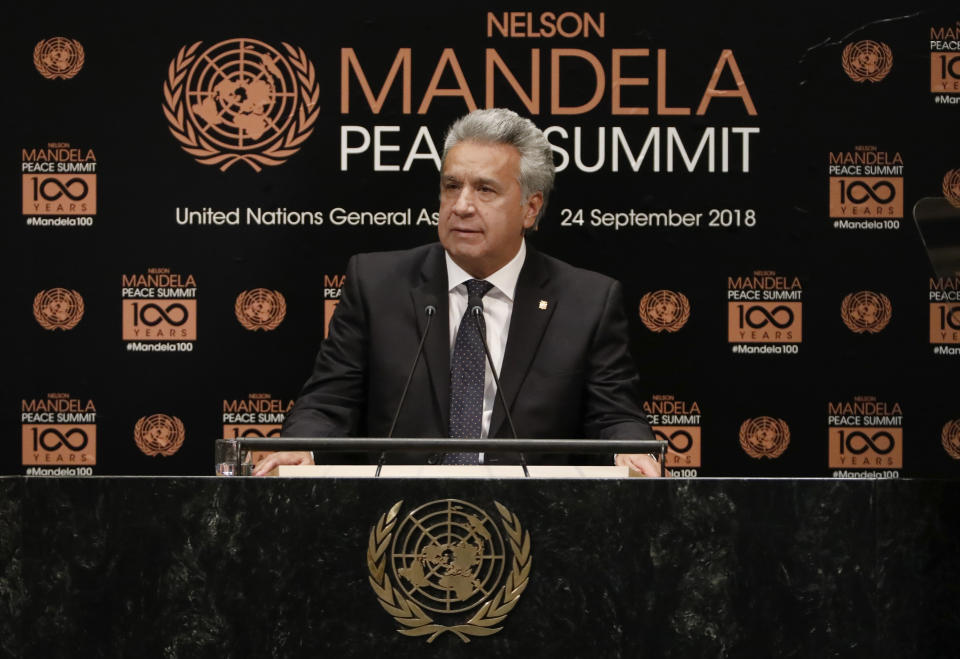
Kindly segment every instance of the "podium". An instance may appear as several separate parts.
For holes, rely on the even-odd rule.
[[[129,477],[70,479],[2,477],[0,489],[0,654],[11,656],[208,656],[461,657],[473,652],[482,657],[801,656],[939,657],[954,652],[949,640],[960,625],[960,510],[960,482],[914,480],[858,481],[810,479],[494,479]],[[500,505],[514,515],[524,537],[529,533],[528,580],[522,593],[492,636],[468,635],[469,644],[447,630],[428,643],[428,636],[406,636],[371,584],[370,540],[380,522],[401,501],[393,536],[400,534],[401,517],[427,503],[449,499],[485,511],[502,529]],[[386,566],[395,590],[407,587],[398,569]]]
[[[583,459],[588,454],[608,454],[606,466],[610,466],[610,455],[618,453],[644,453],[654,455],[659,463],[661,476],[666,475],[666,454],[668,443],[664,440],[632,439],[528,439],[374,438],[285,438],[241,438],[216,440],[215,457],[215,474],[232,476],[251,471],[249,461],[253,451],[313,451],[315,456],[322,456],[329,452],[350,452],[353,456],[363,451],[369,456],[380,456],[373,476],[378,476],[388,456],[399,455],[413,460],[414,464],[430,466],[436,470],[444,453],[466,451],[482,452],[494,458],[489,466],[511,466],[495,459],[497,455],[507,454],[516,457],[523,476],[530,476],[525,457],[529,453],[543,459],[547,456],[560,454],[569,459],[573,457]],[[543,476],[553,473],[553,477],[586,477],[585,471],[550,472],[547,467],[571,468],[562,463],[556,464],[535,465]],[[476,477],[511,477],[512,470],[497,472],[503,476],[479,469]],[[438,477],[454,477],[458,474],[472,473],[468,470],[448,470],[437,473]],[[391,461],[390,468],[409,466],[408,462],[395,463]],[[601,477],[604,472],[594,470],[591,477]],[[366,470],[358,470],[353,473],[359,476],[366,475]],[[416,470],[404,470],[404,474],[415,474]]]
[[[378,465],[313,465],[305,466],[280,466],[273,475],[282,477],[319,478],[411,478],[444,479],[503,479],[526,478],[579,479],[628,478],[630,474],[628,467],[612,466],[551,466],[537,465],[529,466],[526,472],[520,466],[508,465],[386,465],[378,472]]]

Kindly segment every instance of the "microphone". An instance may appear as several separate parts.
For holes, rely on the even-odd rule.
[[[434,304],[427,304],[424,308],[424,312],[426,316],[426,323],[423,334],[420,339],[415,357],[410,369],[397,407],[386,438],[392,438],[399,415],[405,401],[414,372],[422,354],[424,345],[431,326],[432,319],[436,313],[437,309]],[[382,451],[379,457],[375,477],[379,477],[385,458],[386,451]]]
[[[502,405],[514,439],[518,439],[518,435],[515,427],[507,404],[502,393],[496,368],[493,362],[481,323],[482,313],[482,309],[479,305],[475,305],[469,310],[475,321],[475,326],[480,337],[495,383],[497,395]],[[530,477],[524,453],[521,451],[520,456],[522,469],[525,477]]]

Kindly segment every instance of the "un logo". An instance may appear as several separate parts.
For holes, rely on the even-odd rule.
[[[689,319],[690,313],[690,304],[688,298],[682,293],[669,290],[658,290],[644,294],[640,302],[639,309],[639,317],[646,327],[654,332],[676,332],[684,326]]]
[[[237,296],[235,303],[235,314],[239,322],[245,329],[253,331],[259,330],[268,331],[276,329],[284,319],[286,314],[286,304],[284,296],[279,291],[262,288],[256,288],[251,290],[243,291]]]
[[[528,582],[531,563],[529,532],[524,532],[518,518],[500,503],[494,502],[499,516],[499,522],[478,506],[458,499],[440,499],[421,505],[400,519],[401,500],[384,514],[370,533],[367,560],[371,584],[381,605],[402,627],[397,632],[409,636],[426,636],[429,643],[447,631],[467,642],[474,636],[489,636],[502,630],[500,624],[517,603]]]
[[[942,185],[942,189],[945,197],[951,205],[960,209],[960,169],[954,169],[947,172],[944,177]]]
[[[850,330],[856,333],[877,333],[883,330],[889,323],[892,313],[892,308],[890,300],[885,294],[868,291],[861,291],[845,295],[841,305],[841,319]]]
[[[61,37],[54,37],[49,39],[42,39],[35,45],[33,56],[34,63],[37,70],[42,76],[48,79],[71,79],[82,69],[85,60],[85,56],[83,47],[78,40]]]
[[[319,110],[319,86],[313,64],[302,49],[283,43],[283,52],[257,39],[238,38],[219,42],[199,53],[200,42],[182,48],[171,63],[163,87],[163,110],[171,132],[184,150],[202,164],[219,166],[222,171],[242,161],[258,172],[265,166],[280,165],[296,152],[312,132]]]
[[[790,443],[790,429],[784,420],[767,416],[761,416],[745,420],[741,425],[739,438],[742,449],[752,458],[765,458],[774,459],[780,457]]]
[[[850,79],[856,82],[862,82],[869,81],[874,83],[882,81],[888,74],[892,68],[893,58],[892,51],[887,44],[870,40],[862,40],[857,42],[847,44],[842,53],[842,63],[843,69]]]
[[[51,330],[57,329],[66,331],[72,329],[79,323],[83,316],[85,307],[83,297],[75,290],[58,287],[39,291],[33,301],[33,311],[35,319],[44,329]]]
[[[178,417],[174,417],[164,414],[154,414],[146,417],[142,417],[136,422],[134,430],[134,440],[139,449],[148,456],[170,456],[176,453],[183,444],[185,437],[184,425]]]

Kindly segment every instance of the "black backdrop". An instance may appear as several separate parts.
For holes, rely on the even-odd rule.
[[[410,247],[436,238],[434,226],[336,226],[331,211],[437,210],[437,168],[425,157],[401,169],[423,125],[438,147],[448,124],[469,109],[463,95],[437,95],[417,113],[444,53],[452,53],[477,106],[485,106],[485,59],[492,48],[527,91],[531,85],[531,50],[539,51],[540,105],[533,113],[496,68],[494,102],[530,116],[568,156],[540,231],[530,239],[542,251],[624,282],[632,344],[648,401],[672,404],[689,417],[657,424],[682,427],[698,440],[675,436],[675,474],[693,476],[952,476],[958,474],[959,442],[958,354],[937,354],[931,339],[930,288],[955,282],[935,280],[911,209],[923,198],[952,214],[941,185],[947,173],[959,169],[956,94],[931,93],[931,30],[958,31],[960,12],[910,9],[898,14],[868,4],[798,12],[793,6],[715,7],[585,5],[537,10],[507,5],[478,9],[444,3],[409,6],[267,4],[209,7],[170,5],[145,10],[46,3],[17,11],[4,29],[7,129],[3,132],[6,206],[2,260],[13,287],[3,397],[4,473],[205,474],[211,471],[213,439],[235,431],[224,411],[285,409],[307,377],[336,293],[328,290],[354,252]],[[304,73],[301,79],[263,74],[268,91],[219,89],[216,111],[253,97],[224,130],[250,119],[272,136],[269,121],[287,121],[294,131],[275,134],[289,148],[282,164],[202,164],[173,135],[201,144],[167,92],[215,91],[214,83],[237,77],[222,66],[238,56],[244,38],[251,62],[272,47],[276,65]],[[731,280],[757,273],[800,283],[802,341],[787,341],[787,354],[739,354],[727,335]],[[145,300],[123,300],[124,279],[152,271],[194,279],[196,337],[181,351],[135,351],[123,337],[123,309]],[[830,210],[830,155],[880,153],[903,170],[898,228],[837,228]],[[86,188],[96,187],[96,212],[27,212],[33,173],[23,169],[53,143],[95,154]],[[830,459],[830,405],[859,409],[901,432],[849,440],[842,465]],[[878,332],[854,332],[844,323],[841,305],[848,293],[880,292],[890,301],[889,323]],[[285,316],[274,329],[247,329],[237,317],[237,295],[260,288],[283,294]],[[591,226],[591,211],[703,213],[700,227]],[[376,95],[401,49],[409,49],[411,111],[404,112],[402,70],[375,113],[345,55],[351,49]],[[38,43],[56,36],[83,47],[83,65],[68,77],[46,77],[69,63],[32,60]],[[659,331],[649,330],[637,311],[646,293],[682,292],[690,312],[662,315]],[[194,88],[189,67],[177,78],[177,53],[197,55],[226,41],[232,50]],[[558,49],[586,50],[602,68],[605,88],[595,108],[573,115],[550,111],[555,87],[564,108],[588,103],[597,79],[587,55],[562,54],[554,72],[550,60]],[[247,209],[321,212],[323,224],[247,225]],[[874,41],[882,79],[858,81],[848,45]],[[652,130],[660,135],[658,168],[651,152],[634,172],[620,142],[618,171],[613,168],[616,128],[636,158]],[[238,225],[180,225],[178,211],[239,210]],[[344,131],[354,146],[380,126],[383,163],[401,171],[377,171],[372,151],[344,156]],[[621,86],[621,107],[649,107],[649,114],[614,114],[614,49],[649,49],[621,54],[621,78],[649,78]],[[732,60],[742,75],[741,95],[711,97],[703,115],[696,112],[724,50],[730,51],[714,87],[737,90]],[[604,27],[601,35],[529,36],[569,10],[559,25],[570,33],[588,17]],[[690,172],[670,136],[677,136],[690,159],[710,129],[715,136],[714,172],[705,151]],[[723,132],[751,128],[745,171],[740,133],[729,132],[729,171],[720,171]],[[59,204],[82,188],[69,175],[44,189]],[[53,407],[68,415],[68,401],[94,417],[25,417]],[[65,289],[67,312],[42,315],[54,289]],[[457,89],[456,65],[447,59],[437,87]],[[522,11],[514,19],[515,36],[504,37],[494,24]],[[252,417],[257,432],[268,432],[280,417]],[[656,111],[660,92],[668,108],[690,107],[688,116]],[[770,442],[750,428],[751,418],[774,430]],[[708,226],[714,208],[718,222],[741,217],[740,226]],[[580,128],[582,168],[575,163],[574,132]],[[87,226],[48,226],[53,218],[92,223]],[[83,424],[88,443],[69,429]],[[319,111],[302,100],[315,92]],[[167,430],[150,440],[149,425]]]

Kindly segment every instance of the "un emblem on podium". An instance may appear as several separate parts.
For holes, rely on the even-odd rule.
[[[451,632],[466,643],[473,636],[488,636],[499,632],[507,615],[516,605],[528,582],[531,565],[530,538],[517,517],[502,504],[495,502],[500,524],[483,509],[471,503],[455,499],[440,499],[421,505],[401,519],[399,515],[403,502],[399,501],[380,518],[370,533],[367,554],[370,582],[382,607],[402,626],[397,632],[407,636],[426,636],[429,643],[445,632]]]

